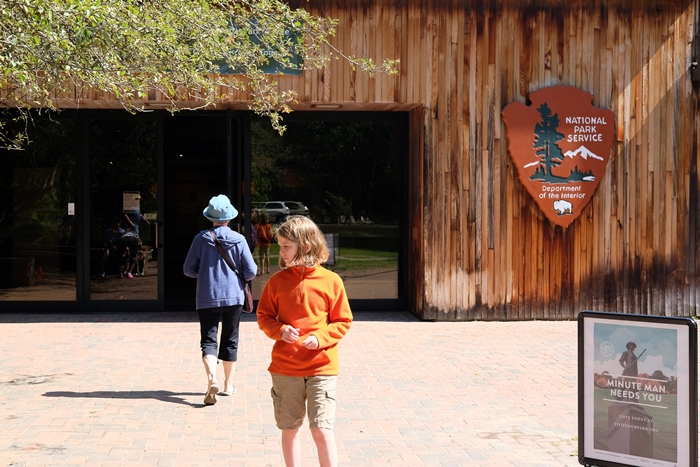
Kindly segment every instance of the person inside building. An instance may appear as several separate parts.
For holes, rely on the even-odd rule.
[[[254,258],[256,257],[256,250],[258,243],[257,234],[257,230],[259,215],[258,209],[254,209],[251,216],[251,228],[249,244],[249,248]]]
[[[121,228],[121,221],[117,218],[111,227],[104,231],[102,237],[102,254],[100,262],[101,266],[100,276],[105,277],[107,271],[112,267],[119,268],[121,264],[118,253],[118,243],[125,232],[125,230]]]
[[[121,261],[119,277],[132,279],[133,275],[132,272],[136,262],[136,257],[138,249],[141,247],[141,241],[139,235],[131,229],[128,229],[121,237],[118,241],[118,253]]]
[[[139,210],[133,210],[125,213],[124,212],[124,216],[127,222],[127,228],[131,228],[138,235],[140,235],[140,231],[139,227],[141,220],[145,221],[150,227],[150,222],[146,218],[142,216]]]
[[[256,234],[258,245],[258,264],[259,268],[258,275],[270,273],[270,261],[269,254],[270,248],[273,238],[273,234],[272,227],[269,221],[269,217],[266,212],[261,212],[258,217],[258,223],[256,227]]]

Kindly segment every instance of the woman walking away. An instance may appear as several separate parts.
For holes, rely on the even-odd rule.
[[[239,326],[244,300],[243,284],[237,275],[229,266],[216,246],[215,237],[246,282],[252,280],[256,275],[257,269],[244,236],[228,228],[228,222],[239,214],[225,195],[219,195],[212,198],[203,212],[204,216],[213,223],[213,228],[201,231],[194,238],[182,270],[187,277],[197,278],[196,303],[200,323],[202,359],[207,377],[208,385],[204,400],[204,405],[214,405],[217,401],[217,395],[227,396],[234,393],[233,376],[235,371],[239,338]],[[222,363],[224,371],[224,382],[222,391],[216,375],[217,357]],[[221,342],[216,341],[221,320]]]

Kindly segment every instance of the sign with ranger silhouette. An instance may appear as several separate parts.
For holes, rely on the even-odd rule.
[[[614,115],[612,111],[600,109],[592,105],[593,97],[590,93],[571,86],[553,86],[533,92],[529,97],[529,105],[517,102],[507,105],[502,112],[507,132],[508,150],[521,182],[550,221],[565,228],[573,222],[590,201],[605,172],[614,138]]]

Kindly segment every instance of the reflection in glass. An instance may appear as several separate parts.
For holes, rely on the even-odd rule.
[[[253,222],[257,232],[261,232],[254,253],[261,275],[254,280],[253,294],[258,297],[268,277],[268,257],[270,274],[278,270],[279,249],[274,237],[276,229],[286,216],[293,214],[310,216],[326,235],[332,255],[327,265],[343,278],[349,299],[399,299],[398,261],[401,244],[400,231],[401,193],[401,156],[403,149],[403,124],[390,122],[286,122],[287,130],[281,137],[264,120],[252,123],[251,191]],[[271,242],[267,247],[265,221],[271,224]]]
[[[164,217],[164,261],[165,305],[167,310],[194,310],[197,281],[183,274],[183,264],[195,235],[202,230],[211,228],[212,224],[202,214],[212,196],[227,193],[227,119],[225,114],[208,113],[203,116],[180,115],[164,118],[164,191],[166,198]],[[229,225],[235,230],[236,219]]]
[[[0,172],[0,301],[76,301],[76,234],[74,210],[76,197],[76,178],[75,125],[73,119],[56,117],[50,119],[37,115],[28,129],[31,142],[24,151],[0,149],[2,165]],[[7,120],[8,130],[18,123]]]
[[[158,300],[157,242],[157,135],[155,122],[146,120],[96,120],[89,123],[90,200],[90,295],[92,300]]]

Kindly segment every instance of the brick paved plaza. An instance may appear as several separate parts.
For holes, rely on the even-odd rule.
[[[238,393],[206,408],[202,402],[206,387],[198,343],[198,324],[193,313],[133,313],[88,315],[0,314],[0,466],[283,466],[279,438],[273,418],[267,369],[272,342],[259,330],[252,316],[244,316],[237,380]],[[555,466],[577,466],[577,322],[571,321],[430,323],[420,321],[408,313],[356,313],[353,327],[341,345],[341,371],[336,431],[341,466]],[[318,466],[307,427],[303,434],[304,466]]]

